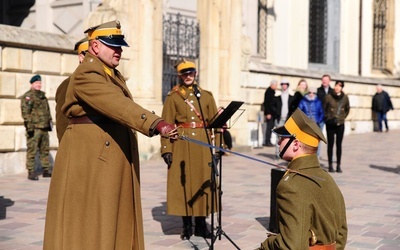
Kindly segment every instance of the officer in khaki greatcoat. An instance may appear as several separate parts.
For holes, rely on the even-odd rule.
[[[140,171],[137,132],[149,137],[159,134],[173,140],[176,136],[175,126],[166,122],[160,117],[136,103],[133,99],[122,74],[116,69],[122,57],[122,46],[127,46],[119,21],[112,21],[89,28],[86,32],[89,42],[89,47],[84,59],[72,74],[61,110],[69,119],[69,124],[62,137],[55,161],[53,174],[49,190],[43,246],[44,250],[58,250],[83,249],[87,250],[110,249],[145,249],[140,190]]]
[[[24,94],[21,99],[21,111],[24,121],[24,125],[26,129],[27,150],[26,159],[26,168],[28,171],[28,180],[38,180],[38,178],[34,171],[35,169],[35,157],[38,150],[39,150],[41,164],[43,169],[42,177],[51,177],[49,155],[49,134],[48,132],[52,130],[52,120],[47,99],[44,92],[40,90],[41,88],[41,75],[35,75],[30,79],[31,89]]]
[[[346,210],[343,195],[334,180],[326,171],[321,168],[316,153],[320,139],[326,143],[325,138],[317,124],[305,115],[301,110],[297,109],[282,127],[275,128],[273,132],[277,134],[279,141],[280,157],[285,160],[290,161],[287,171],[280,181],[276,190],[277,196],[278,234],[268,234],[268,238],[261,244],[259,250],[270,249],[288,249],[341,250],[345,248],[347,236]]]
[[[195,228],[194,235],[209,238],[213,235],[207,228],[205,219],[211,212],[211,198],[210,185],[211,169],[208,163],[211,162],[211,155],[210,150],[206,147],[182,140],[173,143],[172,145],[168,139],[161,139],[161,154],[168,167],[167,192],[167,214],[173,215],[182,216],[183,224],[183,230],[181,234],[181,239],[190,239],[193,233],[192,228],[192,216],[195,216]],[[166,97],[162,113],[162,117],[165,121],[176,124],[178,128],[179,134],[208,143],[207,136],[204,128],[212,119],[218,111],[215,101],[211,92],[200,88],[195,80],[197,73],[195,63],[183,59],[176,67],[181,83],[173,88]],[[215,141],[219,142],[219,135],[217,135]]]
[[[70,77],[68,77],[60,84],[56,91],[55,99],[56,103],[56,128],[58,141],[60,142],[65,131],[69,123],[69,119],[62,113],[61,108],[65,102],[65,97],[67,89],[70,79]],[[79,41],[75,44],[74,49],[78,54],[78,58],[80,64],[83,60],[88,50],[89,43],[87,37],[85,37]]]

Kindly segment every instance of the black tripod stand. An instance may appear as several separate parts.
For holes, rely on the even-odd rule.
[[[212,239],[212,241],[209,249],[214,249],[214,244],[217,239],[221,240],[222,235],[228,239],[236,249],[240,249],[230,237],[226,234],[222,228],[222,193],[223,195],[222,188],[222,156],[223,152],[219,151],[219,175],[218,172],[216,174],[212,173],[212,178],[216,179],[217,175],[219,178],[219,188],[216,184],[216,181],[212,181],[212,191],[211,195],[213,200],[213,202],[215,198],[218,203],[218,207],[217,218],[218,223],[216,227],[215,235]],[[228,121],[232,116],[240,107],[244,102],[237,102],[233,101],[209,124],[208,129],[228,129],[226,125]],[[212,232],[214,236],[214,213],[212,213],[211,224]],[[221,134],[220,137],[219,147],[222,148],[222,140],[223,136],[221,131],[216,132]],[[214,202],[212,203],[212,211],[214,211]],[[219,195],[214,195],[217,193]]]

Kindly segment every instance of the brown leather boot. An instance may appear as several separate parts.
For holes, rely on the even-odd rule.
[[[33,172],[35,171],[29,171],[28,174],[28,179],[31,180],[37,181],[39,179],[35,173]]]

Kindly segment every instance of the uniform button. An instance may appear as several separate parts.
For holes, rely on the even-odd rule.
[[[190,111],[193,111],[193,109],[190,109]]]
[[[191,100],[189,101],[192,103],[195,101]]]
[[[153,114],[155,114],[155,112],[153,111],[150,112]]]
[[[190,96],[193,96],[193,93],[190,93]]]
[[[145,113],[144,115],[143,113],[141,116],[141,119],[145,119],[146,117]]]
[[[110,142],[108,141],[104,144],[108,147],[110,144]]]
[[[193,131],[192,134],[194,137],[196,135]]]
[[[192,117],[190,118],[193,120],[196,118]]]
[[[163,146],[163,148],[166,148],[166,146]]]

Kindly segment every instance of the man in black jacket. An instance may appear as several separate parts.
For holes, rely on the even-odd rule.
[[[322,76],[321,81],[321,85],[317,90],[317,96],[324,105],[325,97],[326,95],[333,91],[333,90],[330,86],[331,79],[330,75],[326,74]]]
[[[379,126],[379,131],[377,132],[382,132],[383,127],[382,122],[383,121],[384,121],[386,129],[386,133],[387,132],[389,131],[387,118],[386,115],[387,112],[394,109],[389,95],[387,92],[382,89],[382,86],[383,85],[379,84],[375,87],[377,91],[373,97],[372,102],[372,110],[377,113],[378,120]]]
[[[274,118],[272,106],[273,104],[273,100],[275,95],[275,91],[277,87],[277,83],[279,83],[275,80],[270,81],[270,85],[266,90],[264,96],[264,104],[263,102],[265,120],[266,124],[266,131],[263,146],[265,146],[269,147],[274,146],[270,141],[271,137],[271,132],[274,126]]]

